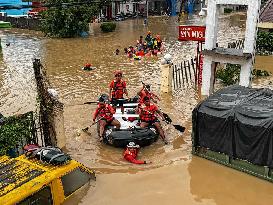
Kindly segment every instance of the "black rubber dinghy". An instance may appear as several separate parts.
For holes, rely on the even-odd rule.
[[[122,114],[121,107],[119,104],[116,108],[116,112],[114,116],[121,124],[120,130],[116,130],[113,126],[107,126],[105,130],[103,138],[104,143],[117,147],[125,147],[128,143],[132,141],[141,146],[147,146],[151,144],[156,141],[157,141],[159,134],[154,126],[143,128],[140,127],[139,116],[136,112],[137,105],[138,105],[135,98],[129,101],[124,100],[121,104],[124,109],[124,114]]]

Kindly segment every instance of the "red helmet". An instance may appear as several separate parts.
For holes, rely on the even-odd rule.
[[[115,76],[120,75],[122,76],[122,71],[118,70],[117,69],[114,73]]]
[[[85,66],[86,67],[91,67],[91,64],[90,63],[86,63]]]

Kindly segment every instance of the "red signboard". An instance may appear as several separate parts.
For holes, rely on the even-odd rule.
[[[205,31],[206,27],[204,26],[179,26],[179,35],[178,40],[183,41],[205,41]]]

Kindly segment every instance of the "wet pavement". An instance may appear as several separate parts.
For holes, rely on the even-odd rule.
[[[134,96],[141,85],[141,81],[152,84],[152,91],[159,95],[160,78],[159,61],[162,56],[154,57],[138,61],[129,60],[123,53],[123,48],[134,44],[140,35],[144,35],[150,30],[154,34],[159,33],[164,41],[164,52],[172,53],[174,63],[178,63],[182,60],[188,59],[195,54],[196,42],[177,42],[178,31],[176,18],[160,17],[152,17],[149,21],[149,28],[143,26],[143,19],[128,20],[118,23],[116,32],[104,34],[99,31],[99,25],[94,25],[94,35],[87,38],[61,39],[48,39],[37,33],[15,30],[0,32],[3,49],[3,56],[0,62],[0,112],[6,115],[22,113],[35,109],[36,91],[32,67],[32,58],[40,58],[42,63],[46,68],[50,83],[59,93],[60,99],[65,105],[65,129],[67,140],[66,148],[72,157],[90,167],[94,168],[97,173],[97,183],[84,193],[84,198],[79,197],[71,200],[70,205],[79,203],[86,204],[172,204],[215,204],[219,205],[238,204],[268,204],[272,201],[273,191],[272,184],[265,181],[197,157],[191,156],[191,112],[200,99],[198,93],[192,86],[176,91],[172,94],[161,94],[160,109],[169,114],[175,123],[186,127],[186,131],[182,135],[170,125],[162,124],[171,145],[164,145],[160,139],[152,145],[141,149],[138,158],[150,160],[152,164],[141,166],[129,164],[122,159],[122,150],[99,143],[95,128],[91,129],[90,133],[85,133],[80,130],[90,124],[96,105],[82,105],[87,101],[95,101],[100,93],[108,93],[108,84],[112,80],[114,70],[119,69],[124,70],[124,78],[127,82],[130,96]],[[227,43],[243,38],[244,32],[244,14],[220,17],[218,40],[220,46],[226,47]],[[265,86],[270,87],[273,80],[272,76],[254,81],[254,86]],[[273,66],[266,67],[266,59],[272,62],[272,57],[258,57],[256,63],[259,68],[265,67],[273,70]],[[197,15],[184,20],[179,24],[202,24],[202,20]],[[84,71],[80,68],[88,62],[97,68],[93,71]],[[114,55],[117,48],[121,51],[121,55]],[[10,46],[6,46],[5,42],[10,42]]]

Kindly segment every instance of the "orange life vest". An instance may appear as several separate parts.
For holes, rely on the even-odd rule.
[[[151,102],[150,106],[146,106],[145,108],[141,109],[141,112],[140,117],[141,121],[143,121],[147,122],[156,120],[155,111],[156,113],[157,107],[153,104]]]
[[[106,104],[106,105],[104,108],[100,108],[100,105],[98,105],[98,113],[99,117],[103,117],[106,121],[111,121],[113,118],[113,114],[111,113],[111,109],[114,109],[110,106],[112,105]]]
[[[140,98],[139,103],[143,103],[144,101],[143,100],[145,96],[149,97],[150,100],[152,96],[151,93],[147,92],[143,89],[140,93],[139,97],[140,95]]]
[[[123,98],[124,90],[125,87],[126,89],[126,85],[125,81],[122,81],[122,80],[118,82],[117,83],[114,79],[111,83],[111,88],[113,89],[112,94],[112,98],[116,99],[120,99]]]

